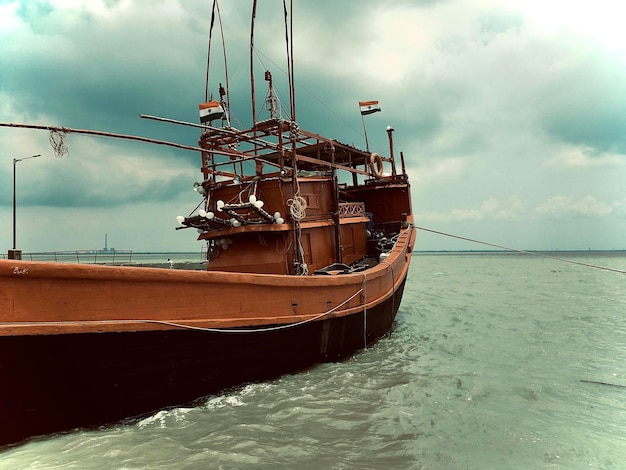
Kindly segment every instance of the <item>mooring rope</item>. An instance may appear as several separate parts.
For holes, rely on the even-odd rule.
[[[266,328],[250,329],[234,329],[212,328],[206,328],[180,324],[171,322],[156,320],[137,320],[138,322],[147,323],[154,323],[177,327],[185,329],[191,329],[201,331],[228,333],[250,333],[269,332],[291,328],[303,325],[323,317],[329,315],[348,303],[364,290],[360,289],[347,299],[341,303],[329,310],[309,319],[300,322]]]
[[[347,299],[331,309],[324,312],[313,317],[299,322],[265,328],[248,329],[228,328],[210,328],[200,327],[161,320],[144,319],[128,320],[100,321],[76,321],[54,322],[12,322],[10,323],[0,322],[1,327],[20,325],[27,325],[36,326],[40,325],[53,326],[66,326],[73,323],[101,325],[104,324],[130,324],[139,323],[156,324],[184,329],[208,332],[229,333],[255,333],[268,332],[297,327],[317,320],[333,313],[348,303],[365,290],[361,288]]]
[[[585,383],[601,385],[622,388],[626,388],[626,385],[612,383],[599,381],[581,379],[580,382]]]
[[[614,272],[622,274],[626,274],[626,271],[608,267],[562,258],[538,252],[519,249],[482,241],[448,233],[413,225],[416,229],[436,234],[458,239],[488,246],[510,251],[542,257],[568,263]]]
[[[395,294],[396,290],[395,283],[395,273],[392,265],[385,260],[384,260],[379,263],[381,264],[385,264],[389,267],[391,271],[392,281],[392,309],[396,310],[395,309]]]
[[[364,317],[364,330],[363,334],[364,344],[364,348],[367,349],[367,289],[366,291],[367,280],[366,273],[363,273],[363,280],[361,292],[363,292]]]

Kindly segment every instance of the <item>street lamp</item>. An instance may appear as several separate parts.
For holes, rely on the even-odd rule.
[[[17,162],[29,159],[40,157],[41,155],[37,154],[39,155],[35,155],[18,159],[13,158],[13,249],[8,251],[8,259],[21,259],[21,250],[16,250],[16,166]]]

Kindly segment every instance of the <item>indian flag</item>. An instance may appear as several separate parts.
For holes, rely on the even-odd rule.
[[[224,116],[224,110],[218,101],[214,100],[206,103],[199,104],[199,111],[200,119],[201,123],[209,122],[215,119],[220,118]]]
[[[360,101],[359,104],[361,115],[366,115],[381,111],[381,109],[379,105],[379,101]]]

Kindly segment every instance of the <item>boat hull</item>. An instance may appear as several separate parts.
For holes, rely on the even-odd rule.
[[[186,404],[228,388],[250,382],[266,380],[307,368],[317,363],[340,360],[378,339],[390,330],[399,306],[406,275],[394,287],[392,294],[377,305],[346,316],[338,316],[280,328],[269,326],[245,330],[205,331],[186,329],[131,331],[71,334],[1,336],[0,341],[0,375],[4,378],[0,391],[0,446],[16,443],[34,436],[67,431],[77,428],[91,428],[146,414],[159,409]]]

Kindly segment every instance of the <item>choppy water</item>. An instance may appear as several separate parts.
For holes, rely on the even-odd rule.
[[[626,275],[522,255],[415,255],[394,334],[343,363],[320,365],[308,371],[271,382],[251,385],[207,400],[202,406],[164,411],[135,424],[41,439],[0,454],[0,469],[100,468],[135,469],[259,468],[361,469],[626,469],[626,388],[585,382],[581,379],[626,386]],[[626,270],[626,257],[586,257],[575,260]]]

